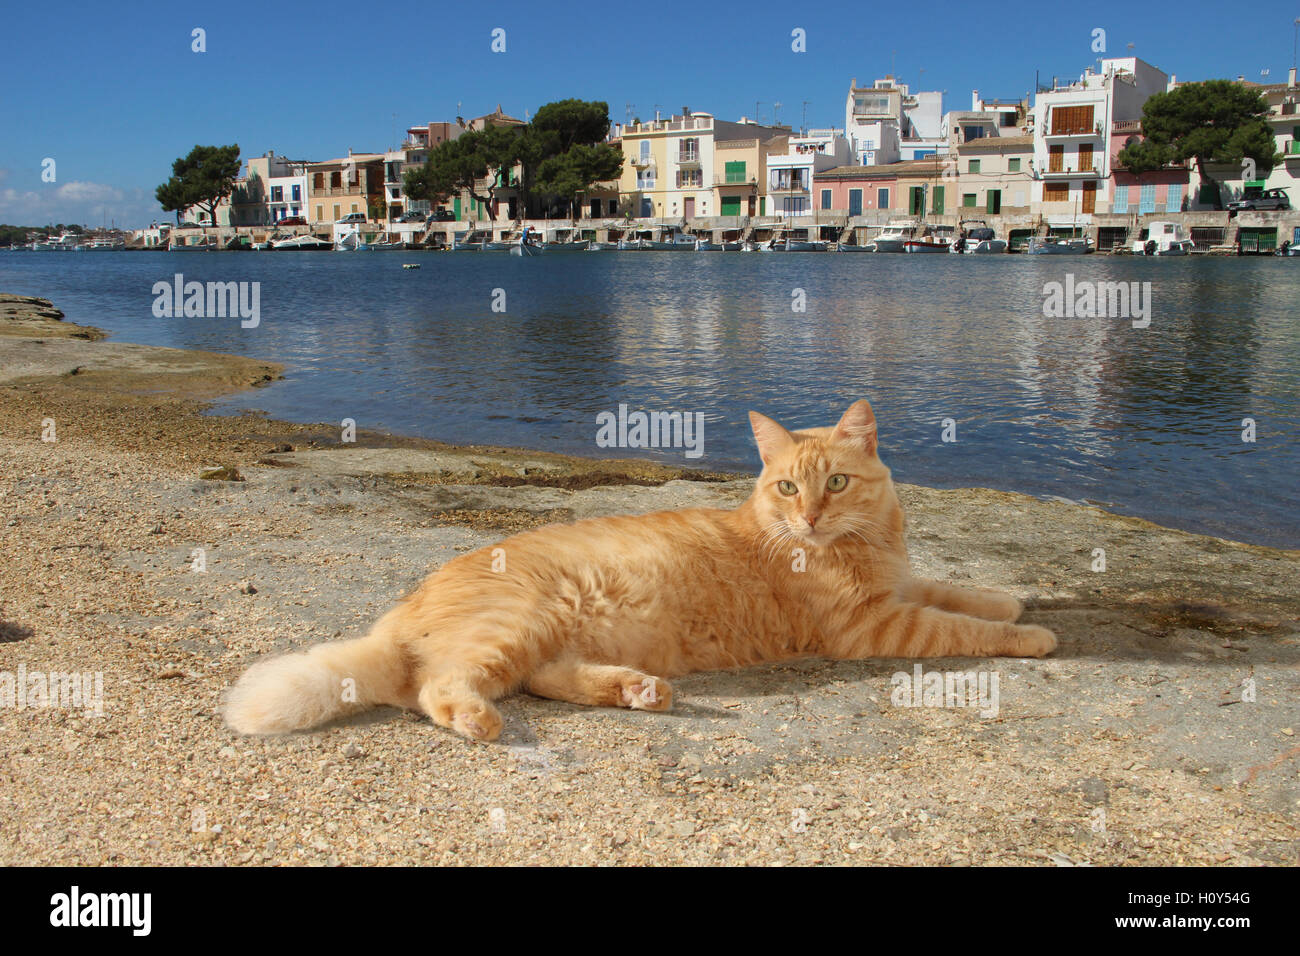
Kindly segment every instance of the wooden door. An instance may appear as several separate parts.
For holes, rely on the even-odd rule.
[[[1088,181],[1083,183],[1082,204],[1081,211],[1086,214],[1095,213],[1097,190],[1097,183],[1093,181]]]

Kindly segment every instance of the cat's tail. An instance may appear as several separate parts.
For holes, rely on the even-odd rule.
[[[318,645],[305,652],[287,654],[262,660],[245,672],[226,697],[222,712],[229,727],[242,734],[275,734],[310,728],[329,720],[384,704],[400,704],[409,678],[406,657],[384,627],[378,627],[364,638]]]

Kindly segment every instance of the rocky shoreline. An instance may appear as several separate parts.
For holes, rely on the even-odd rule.
[[[547,521],[742,500],[751,484],[744,477],[497,448],[468,448],[367,433],[344,445],[335,426],[286,423],[255,414],[205,415],[204,399],[274,381],[282,369],[258,359],[112,343],[99,330],[67,324],[47,300],[0,295],[0,489],[0,671],[103,673],[103,716],[66,707],[0,707],[1,787],[11,810],[0,817],[0,863],[635,863],[1297,863],[1300,766],[1299,554],[1189,534],[1090,508],[988,490],[901,487],[917,571],[938,578],[1004,588],[1028,601],[1027,620],[1054,628],[1063,645],[1050,659],[926,662],[925,670],[994,670],[1001,676],[1000,714],[983,718],[970,708],[894,707],[890,680],[912,661],[806,662],[695,676],[676,682],[679,704],[670,715],[588,709],[516,695],[501,704],[508,723],[499,745],[474,747],[415,716],[384,711],[288,739],[237,738],[215,714],[220,694],[257,655],[359,632],[429,570],[456,554]]]

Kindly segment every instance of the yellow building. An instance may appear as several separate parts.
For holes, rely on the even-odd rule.
[[[618,189],[625,209],[640,218],[678,219],[766,213],[766,157],[770,151],[784,151],[791,128],[761,126],[742,118],[740,122],[721,121],[706,113],[693,113],[686,108],[680,116],[630,124],[620,131],[625,161]]]

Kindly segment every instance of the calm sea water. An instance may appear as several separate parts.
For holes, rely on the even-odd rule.
[[[756,408],[795,428],[829,424],[854,398],[869,397],[878,413],[883,456],[898,480],[942,487],[984,486],[1091,502],[1171,526],[1277,546],[1300,547],[1296,486],[1300,459],[1300,261],[1272,259],[689,253],[564,254],[534,259],[479,253],[17,253],[0,253],[0,290],[51,297],[71,320],[110,329],[118,340],[246,354],[286,363],[286,381],[224,401],[217,409],[260,408],[277,417],[305,421],[355,419],[359,426],[456,442],[502,444],[589,455],[644,456],[699,468],[757,470],[745,412]],[[596,447],[598,413],[628,409],[704,413],[704,455],[689,460],[682,449],[612,451]],[[236,318],[154,318],[152,285],[178,272],[188,280],[260,282],[261,323],[245,330]],[[1127,318],[1050,318],[1043,315],[1045,284],[1067,279],[1151,282],[1151,327],[1136,330]],[[1242,442],[1245,418],[1254,419],[1258,440]],[[954,422],[956,442],[942,441],[945,418]]]

